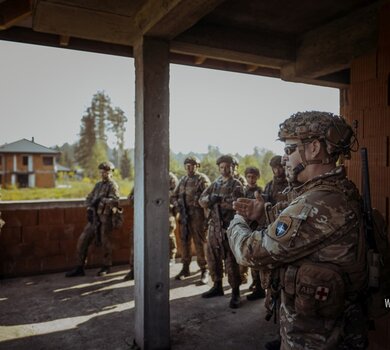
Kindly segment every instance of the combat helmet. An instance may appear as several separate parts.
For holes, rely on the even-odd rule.
[[[229,163],[233,165],[234,164],[233,157],[230,155],[222,155],[216,160],[216,164],[219,165],[219,164],[224,162]]]
[[[240,166],[239,165],[239,161],[237,157],[233,156],[232,157],[233,163],[232,164],[236,167]]]
[[[257,176],[258,177],[260,177],[260,170],[256,167],[247,167],[245,170],[245,176],[247,176],[249,174],[253,174]]]
[[[198,158],[195,156],[190,156],[186,157],[184,161],[184,165],[187,164],[192,164],[198,166],[200,166],[200,162],[199,158]]]
[[[280,155],[277,155],[273,156],[270,160],[269,164],[271,168],[275,168],[279,166],[282,166],[282,157]]]
[[[98,169],[108,171],[112,171],[116,168],[115,167],[112,162],[107,161],[105,162],[103,162],[99,164]]]
[[[278,136],[279,140],[284,141],[288,138],[299,139],[303,144],[315,139],[325,142],[327,152],[333,160],[337,159],[339,155],[343,155],[347,159],[351,158],[350,151],[357,151],[357,140],[354,132],[351,126],[347,123],[343,117],[328,112],[314,111],[309,111],[305,112],[299,112],[293,115],[280,124]]]

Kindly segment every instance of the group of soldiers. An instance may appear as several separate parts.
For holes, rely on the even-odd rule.
[[[277,315],[280,327],[280,338],[266,345],[266,349],[366,349],[368,345],[367,336],[367,319],[363,295],[367,288],[366,247],[361,228],[362,216],[360,196],[354,184],[346,178],[344,167],[337,164],[340,157],[348,159],[356,141],[355,133],[342,117],[325,112],[313,111],[293,114],[280,125],[279,140],[285,143],[284,156],[274,156],[270,162],[274,177],[262,190],[257,184],[261,172],[255,167],[246,167],[243,177],[237,173],[238,161],[230,155],[221,155],[217,161],[220,176],[211,184],[207,176],[199,171],[200,161],[195,157],[187,157],[184,162],[187,174],[179,180],[170,173],[170,219],[171,263],[174,262],[176,251],[175,230],[177,217],[179,221],[182,250],[182,269],[175,278],[181,281],[190,275],[191,241],[194,243],[201,282],[207,284],[210,276],[213,283],[211,289],[202,294],[203,299],[224,295],[222,280],[225,272],[232,290],[229,306],[234,309],[240,307],[240,285],[245,281],[250,267],[253,281],[248,301],[265,297],[267,319]],[[104,264],[98,275],[108,274],[111,264],[110,245],[104,237],[112,230],[107,214],[118,205],[118,188],[111,178],[110,164],[104,163],[100,167],[102,179],[87,198],[88,212],[99,219],[99,230],[104,250]],[[93,217],[84,230],[78,242],[79,265],[66,276],[83,275],[87,249],[94,237],[95,227]],[[131,253],[131,269],[124,279],[134,279],[133,258]]]

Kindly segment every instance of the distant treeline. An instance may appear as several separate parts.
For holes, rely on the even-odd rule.
[[[93,97],[90,105],[85,112],[81,119],[79,140],[73,144],[66,143],[55,148],[61,152],[57,160],[58,163],[73,170],[82,169],[85,177],[93,178],[97,176],[97,167],[100,162],[108,160],[114,164],[122,178],[132,180],[134,176],[134,149],[124,149],[125,125],[127,118],[119,107],[112,107],[110,98],[103,92],[97,92]],[[170,170],[180,178],[185,172],[183,163],[185,158],[190,155],[197,156],[201,161],[200,171],[206,174],[213,182],[219,174],[216,162],[217,158],[222,154],[218,147],[208,145],[208,153],[170,153]],[[274,153],[263,148],[255,147],[252,154],[243,156],[239,154],[233,154],[239,161],[239,172],[244,173],[246,167],[253,166],[260,168],[261,176],[259,182],[262,186],[272,178],[272,172],[269,166],[269,160],[273,157]],[[110,148],[107,143],[108,136],[115,137],[115,148]]]

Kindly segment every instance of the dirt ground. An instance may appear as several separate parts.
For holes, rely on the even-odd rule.
[[[0,280],[0,350],[24,350],[69,349],[118,350],[131,349],[134,337],[134,281],[122,281],[128,266],[118,266],[113,268],[113,272],[105,277],[95,277],[97,269],[87,269],[85,277],[65,278],[63,273]],[[200,349],[248,350],[264,349],[264,343],[275,338],[276,330],[274,323],[264,320],[263,300],[248,302],[244,295],[249,293],[248,289],[249,283],[242,286],[242,307],[233,311],[228,306],[231,290],[224,280],[225,296],[208,299],[203,299],[199,296],[211,286],[199,285],[199,272],[195,262],[191,263],[192,275],[184,281],[177,281],[173,278],[181,268],[181,264],[174,264],[170,270],[171,349],[191,350]]]

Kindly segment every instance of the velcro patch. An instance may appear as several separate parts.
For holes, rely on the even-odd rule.
[[[316,290],[315,298],[316,300],[325,301],[328,299],[329,293],[329,288],[321,286],[318,286]]]
[[[276,225],[275,234],[277,238],[284,236],[288,231],[292,223],[292,219],[290,217],[286,216],[284,217],[280,217],[277,222]]]
[[[314,286],[308,285],[302,285],[299,290],[300,294],[302,294],[310,296],[314,296],[316,291],[316,288]]]

